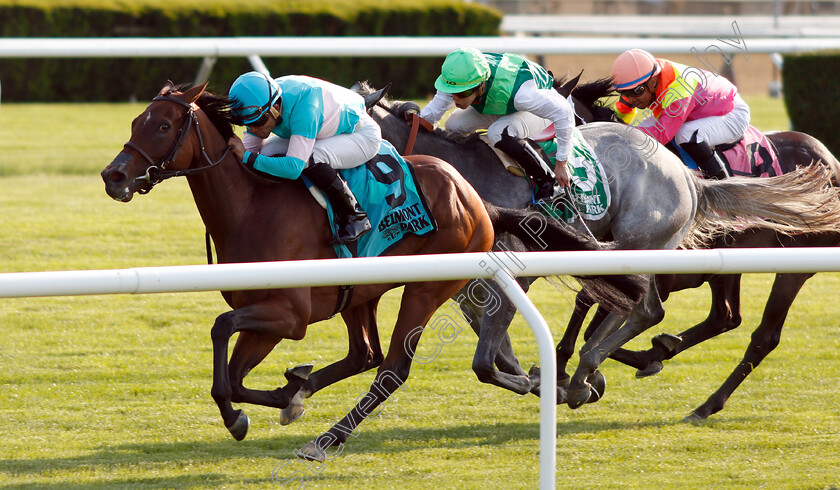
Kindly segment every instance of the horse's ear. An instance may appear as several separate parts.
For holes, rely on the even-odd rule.
[[[386,86],[370,94],[364,96],[365,104],[367,110],[369,110],[386,95],[390,88],[393,85],[389,82]]]
[[[167,80],[166,83],[159,93],[158,96],[163,96],[169,93],[174,90],[175,87],[173,82],[171,80]]]
[[[561,84],[559,87],[556,87],[556,90],[567,99],[577,85],[582,75],[583,71],[582,69],[581,71],[577,76],[570,80]]]
[[[199,97],[205,90],[207,86],[209,81],[205,81],[203,84],[197,85],[191,88],[185,92],[183,97],[188,103],[192,103],[196,101]]]

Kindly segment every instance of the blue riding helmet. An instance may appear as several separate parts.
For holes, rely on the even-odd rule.
[[[231,102],[231,111],[240,118],[243,124],[247,125],[258,121],[281,97],[281,88],[273,79],[257,71],[252,71],[239,76],[230,87],[229,98]]]

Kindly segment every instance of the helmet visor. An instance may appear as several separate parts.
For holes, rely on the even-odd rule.
[[[252,125],[263,117],[268,111],[274,102],[276,102],[280,95],[279,90],[273,85],[273,81],[266,77],[262,77],[266,84],[265,92],[259,89],[255,90],[253,86],[243,94],[233,99],[231,109],[239,119],[243,125]],[[266,102],[260,105],[245,105],[247,102],[253,104],[262,100],[262,96],[257,94],[268,94]]]
[[[271,103],[270,101],[262,106],[252,106],[236,107],[235,109],[244,125],[251,125],[261,119],[265,115],[269,108]]]

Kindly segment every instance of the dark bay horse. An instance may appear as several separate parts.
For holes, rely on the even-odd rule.
[[[700,323],[674,336],[665,334],[652,338],[652,349],[639,352],[618,349],[611,358],[637,368],[637,378],[657,374],[663,367],[662,362],[706,340],[738,327],[741,323],[740,300],[741,274],[714,275],[710,274],[657,275],[657,289],[664,302],[672,292],[698,287],[707,282],[711,289],[711,307],[708,317]],[[702,420],[721,410],[730,396],[752,371],[778,346],[786,317],[800,290],[813,273],[786,273],[776,275],[760,322],[753,334],[744,356],[720,388],[690,414],[685,420]],[[782,172],[788,173],[799,167],[822,165],[830,167],[836,174],[840,164],[831,152],[818,140],[800,131],[768,132],[768,138],[776,148]],[[710,246],[717,248],[755,248],[840,246],[840,232],[813,233],[791,236],[767,229],[748,229],[729,233],[716,239]],[[612,111],[603,102],[604,98],[615,96],[610,79],[602,79],[573,88],[572,95],[577,114],[588,122],[612,120]],[[558,365],[565,364],[572,354],[575,341],[586,313],[593,304],[583,294],[577,298],[574,312],[565,336],[558,346]],[[600,309],[592,323],[606,313]]]
[[[600,239],[612,239],[622,249],[666,249],[713,239],[703,234],[710,230],[739,230],[750,224],[788,234],[814,230],[838,230],[840,207],[834,191],[826,187],[831,174],[823,169],[799,170],[792,174],[759,182],[744,178],[705,182],[686,169],[675,155],[657,143],[652,147],[648,137],[617,124],[597,122],[579,129],[605,168],[612,200],[604,217],[596,221],[576,222],[576,226]],[[438,129],[433,132],[418,131],[414,145],[415,152],[437,156],[451,163],[476,189],[484,200],[510,207],[526,207],[530,201],[530,190],[525,180],[508,173],[492,149],[475,137],[462,139]],[[581,365],[571,380],[562,368],[558,370],[558,403],[566,402],[573,408],[600,398],[606,383],[596,367],[613,351],[646,329],[660,321],[664,313],[654,282],[649,291],[628,317],[613,313],[583,348]],[[501,293],[490,291],[495,299],[493,311],[482,308],[482,304],[460,304],[479,338],[472,367],[480,380],[500,386],[520,394],[539,391],[539,371],[524,373],[513,353],[506,330],[516,310]],[[381,100],[371,111],[380,126],[384,137],[401,150],[409,140],[410,128],[404,117],[406,111],[419,109],[414,102]],[[365,95],[373,92],[372,87],[362,84],[356,88]],[[508,246],[514,251],[530,249],[514,242]],[[530,284],[529,280],[521,279],[523,286]]]
[[[254,177],[230,152],[227,143],[232,134],[228,101],[203,92],[206,84],[181,92],[169,82],[132,124],[130,140],[102,174],[107,194],[117,201],[129,202],[136,192],[145,194],[163,179],[180,175],[187,178],[200,215],[216,248],[219,262],[229,263],[329,258],[337,257],[329,243],[330,233],[326,214],[299,180],[269,184]],[[406,380],[419,338],[418,328],[424,326],[439,307],[468,281],[451,280],[406,283],[389,350],[384,356],[379,343],[376,308],[382,294],[402,284],[356,285],[350,303],[340,311],[348,329],[349,349],[348,356],[310,375],[312,366],[300,366],[286,371],[287,386],[268,391],[245,388],[242,379],[284,339],[304,339],[308,325],[335,315],[339,287],[290,288],[281,290],[225,291],[221,293],[232,310],[218,316],[212,328],[213,356],[213,384],[211,392],[226,426],[236,440],[245,438],[249,425],[248,417],[231,403],[249,403],[288,409],[291,399],[304,389],[309,394],[341,379],[379,366],[379,370],[370,390],[341,421],[300,450],[302,456],[323,461],[328,447],[343,443],[356,426]],[[411,159],[418,184],[423,190],[439,229],[423,238],[411,234],[390,251],[389,255],[431,254],[490,251],[496,233],[509,232],[528,242],[539,240],[554,250],[601,250],[601,244],[570,229],[552,223],[537,235],[519,226],[526,212],[503,209],[484,202],[476,192],[451,166],[434,157],[420,156]],[[642,296],[644,284],[628,276],[614,276],[589,283],[608,287],[617,308],[626,310]],[[229,341],[234,332],[240,334],[228,359]]]

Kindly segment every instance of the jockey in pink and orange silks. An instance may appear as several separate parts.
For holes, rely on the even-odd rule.
[[[725,78],[714,73],[662,59],[640,49],[631,49],[621,54],[615,61],[612,68],[613,85],[620,95],[614,106],[615,113],[626,123],[644,132],[664,145],[672,141],[693,158],[707,178],[724,178],[728,176],[725,166],[713,152],[714,146],[738,142],[744,135],[750,123],[750,109],[740,96],[735,86]]]

